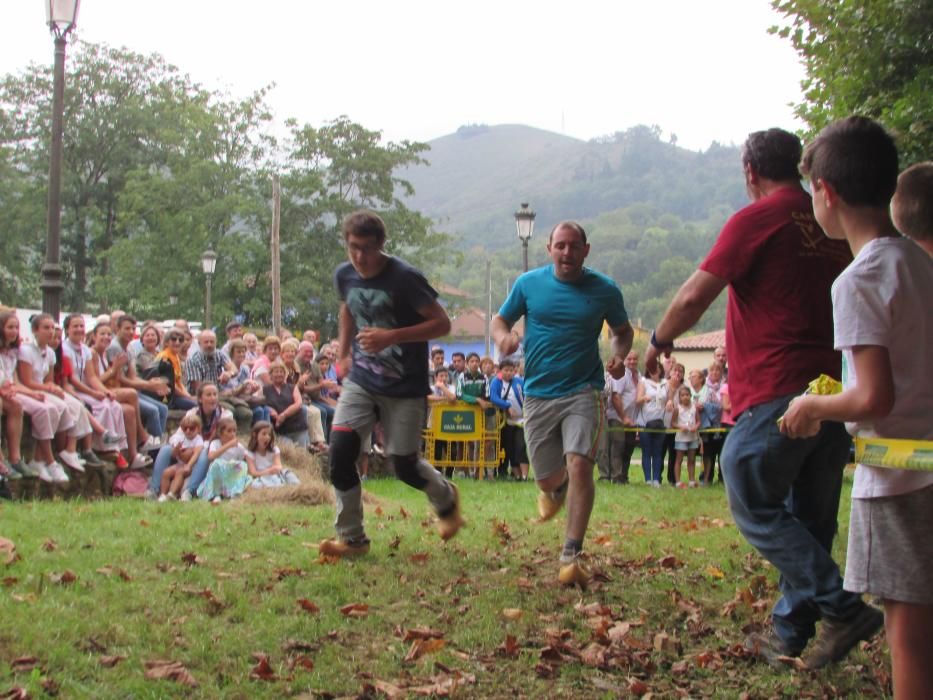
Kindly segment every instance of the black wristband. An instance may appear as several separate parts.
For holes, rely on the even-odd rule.
[[[674,348],[673,342],[665,343],[660,343],[656,336],[656,331],[653,330],[650,339],[650,343],[653,347],[662,352],[671,352]]]

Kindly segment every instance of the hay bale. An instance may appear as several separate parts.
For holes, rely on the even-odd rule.
[[[291,444],[280,444],[280,448],[283,466],[293,470],[301,481],[299,485],[274,488],[248,488],[245,493],[235,500],[249,504],[296,504],[313,506],[334,504],[333,487],[324,477],[326,466],[326,457],[310,454],[307,450]],[[366,504],[376,504],[379,500],[364,491],[363,499]]]

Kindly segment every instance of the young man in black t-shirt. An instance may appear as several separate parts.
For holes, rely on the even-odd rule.
[[[428,352],[427,341],[449,333],[450,319],[437,301],[437,293],[418,270],[384,251],[386,232],[384,221],[372,211],[358,211],[344,218],[343,229],[349,260],[335,270],[335,283],[340,297],[338,371],[344,380],[331,431],[330,466],[336,501],[336,538],[322,541],[319,548],[322,554],[342,556],[366,553],[370,546],[363,527],[362,491],[356,464],[363,438],[368,436],[377,420],[384,425],[387,451],[398,477],[406,483],[425,492],[439,518],[438,531],[444,541],[454,536],[462,525],[457,488],[419,455],[429,389],[427,368]]]

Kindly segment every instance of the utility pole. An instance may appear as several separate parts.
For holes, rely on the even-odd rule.
[[[280,268],[280,188],[278,175],[273,175],[272,183],[273,189],[273,205],[271,231],[271,276],[272,298],[272,321],[273,331],[277,336],[280,329],[282,316],[281,309]]]

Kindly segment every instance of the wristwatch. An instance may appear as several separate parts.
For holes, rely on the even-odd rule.
[[[650,344],[660,352],[669,352],[673,351],[674,347],[673,342],[663,343],[659,342],[656,336],[656,331],[653,330],[650,339]]]

